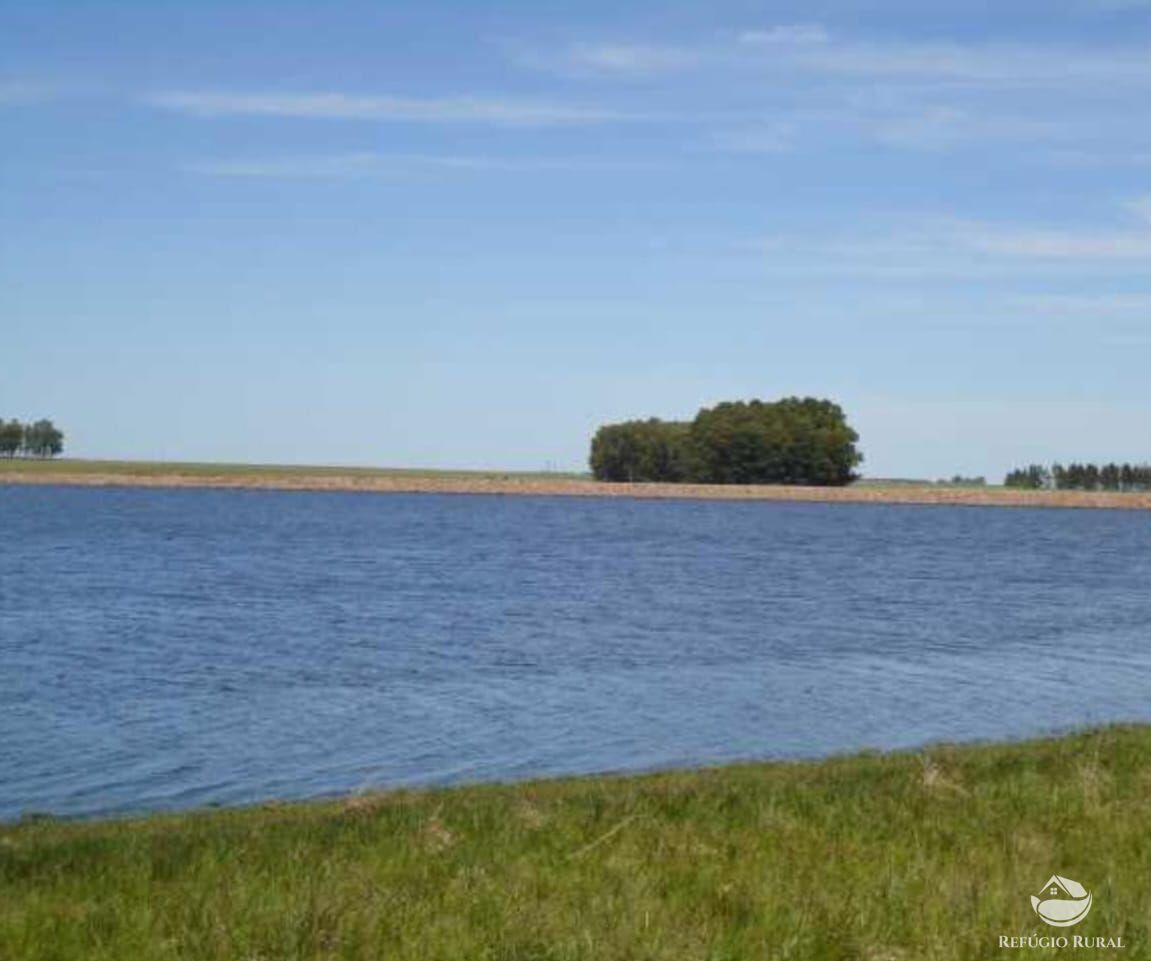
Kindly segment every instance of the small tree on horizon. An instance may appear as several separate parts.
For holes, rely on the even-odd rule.
[[[64,450],[64,434],[48,419],[41,419],[29,424],[25,424],[15,419],[6,421],[0,418],[0,455],[11,458],[19,455],[27,457],[48,458],[59,455]]]
[[[8,421],[0,419],[0,456],[11,458],[16,456],[24,446],[25,427],[21,422],[15,419]]]

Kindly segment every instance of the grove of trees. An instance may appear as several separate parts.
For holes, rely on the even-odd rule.
[[[790,484],[820,486],[843,486],[858,478],[855,469],[864,459],[855,446],[859,436],[849,425],[840,406],[825,399],[788,397],[771,403],[759,400],[726,402],[700,410],[691,422],[664,421],[654,418],[600,426],[591,442],[590,465],[596,479],[606,481],[646,481],[733,484]]]
[[[1102,491],[1142,491],[1151,490],[1151,465],[1140,465],[1108,463],[1104,465],[1073,463],[1065,466],[1057,463],[1050,467],[1035,464],[1011,471],[1005,478],[1005,486],[1014,488]]]
[[[45,458],[57,456],[63,451],[64,435],[50,420],[43,419],[27,424],[14,419],[6,420],[0,418],[0,456],[11,458],[19,456]]]

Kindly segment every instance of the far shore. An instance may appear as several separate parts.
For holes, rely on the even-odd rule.
[[[582,475],[550,473],[254,465],[62,460],[0,460],[0,484],[117,487],[261,489],[267,490],[510,495],[764,501],[1121,509],[1151,509],[1151,492],[1038,491],[989,486],[863,481],[847,487],[809,487],[782,485],[733,485],[599,482]]]

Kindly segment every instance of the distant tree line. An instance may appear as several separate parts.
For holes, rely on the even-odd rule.
[[[27,424],[14,419],[6,420],[0,418],[0,456],[11,458],[18,456],[46,458],[58,455],[64,450],[64,434],[55,426],[51,420],[43,419]]]
[[[1007,487],[1030,489],[1045,489],[1102,491],[1142,491],[1151,490],[1151,465],[1138,465],[1110,463],[1103,465],[1073,463],[1066,466],[1057,463],[1049,467],[1034,464],[1014,470],[1007,474],[1005,481]]]
[[[855,470],[864,459],[855,446],[859,436],[848,424],[842,408],[825,399],[788,397],[771,403],[759,400],[726,402],[700,410],[692,421],[635,420],[601,426],[591,441],[590,464],[594,477],[601,481],[738,484],[789,484],[823,486],[843,486],[858,478]]]

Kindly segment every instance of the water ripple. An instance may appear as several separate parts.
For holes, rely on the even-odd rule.
[[[1131,512],[765,503],[652,502],[573,499],[0,487],[8,530],[0,562],[0,819],[32,810],[82,815],[324,795],[372,787],[566,774],[913,746],[927,741],[1016,737],[1116,719],[1151,719],[1151,518]]]

